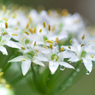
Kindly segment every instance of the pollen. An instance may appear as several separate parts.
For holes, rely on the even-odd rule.
[[[85,37],[85,35],[83,35],[81,39],[83,40]]]
[[[25,50],[25,47],[21,47],[21,49]]]
[[[63,52],[64,50],[64,48],[61,48],[60,51]]]
[[[29,29],[29,30],[33,35],[34,31],[30,28]]]
[[[46,46],[43,47],[46,49],[48,49],[48,47]]]
[[[48,43],[55,43],[53,41],[47,40],[45,41]]]
[[[13,36],[17,36],[17,34],[13,33],[14,34],[10,34]]]
[[[26,59],[24,58],[20,61],[26,61]]]
[[[72,49],[70,48],[72,47],[68,46],[69,49]]]
[[[5,13],[6,9],[6,6],[4,5],[3,4],[2,9]]]
[[[36,40],[34,43],[34,46],[36,46]]]
[[[26,30],[27,29],[29,28],[29,23],[30,25],[29,21],[26,26]]]
[[[43,23],[43,27],[46,28],[46,25],[44,21]]]
[[[1,18],[5,21],[8,21],[8,19],[6,18]]]
[[[94,58],[94,55],[91,55],[91,58]]]
[[[5,32],[7,31],[3,32],[3,36],[8,32]]]
[[[3,74],[4,76],[4,72],[0,72],[0,78]]]
[[[52,44],[51,45],[50,43],[49,48],[52,49]]]
[[[40,51],[36,50],[34,51],[38,52]]]
[[[70,41],[71,45],[72,43],[72,38]]]
[[[50,23],[48,26],[48,31],[52,30],[51,29]]]
[[[9,23],[5,22],[5,28],[8,28],[8,24]]]
[[[26,31],[24,32],[28,35],[30,34]]]
[[[55,41],[58,45],[59,40],[57,36]]]
[[[81,47],[85,46],[83,45],[85,44],[81,44]]]
[[[42,30],[42,29],[40,29],[39,31],[41,34]]]

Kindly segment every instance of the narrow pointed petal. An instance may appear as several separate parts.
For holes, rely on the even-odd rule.
[[[65,62],[60,62],[60,66],[61,65],[67,68],[72,68],[73,69],[75,68],[71,65]]]
[[[83,59],[83,61],[84,65],[89,72],[93,71],[92,70],[92,61],[91,60]]]
[[[15,62],[22,61],[24,59],[23,56],[19,56],[13,59],[8,61],[9,62]]]
[[[33,62],[41,66],[45,66],[44,67],[46,66],[40,61],[36,59],[34,60],[33,61]]]
[[[0,51],[5,55],[8,55],[7,51],[5,47],[0,47]]]
[[[31,65],[31,61],[29,60],[25,60],[27,61],[23,61],[21,65],[23,75],[27,75],[26,74],[28,71]]]
[[[50,61],[49,64],[49,68],[52,74],[54,74],[57,69],[59,65],[59,63],[57,62]]]

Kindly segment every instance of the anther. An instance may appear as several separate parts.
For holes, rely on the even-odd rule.
[[[50,23],[48,26],[48,31],[52,30],[51,29]]]
[[[85,46],[83,45],[85,44],[81,44],[81,47]]]
[[[68,46],[69,49],[72,49],[70,48],[72,47]]]
[[[5,28],[8,28],[8,24],[9,23],[5,22]]]
[[[24,32],[28,35],[30,34],[26,31]]]
[[[42,30],[42,29],[40,29],[39,31],[41,34]]]
[[[48,43],[55,43],[53,41],[47,40],[45,41]]]
[[[30,28],[29,29],[29,30],[33,35],[34,31]]]
[[[71,45],[72,43],[72,38],[70,41]]]
[[[30,25],[29,21],[26,26],[26,30],[27,29],[29,28],[29,23]]]
[[[43,23],[43,27],[46,28],[46,25],[44,21]]]
[[[36,40],[34,43],[34,46],[36,46]]]
[[[2,9],[5,13],[6,9],[6,6],[4,5],[3,4]]]
[[[25,47],[21,47],[21,49],[25,50]]]
[[[85,35],[83,35],[81,39],[83,40],[85,37]]]
[[[6,18],[1,18],[5,21],[8,21],[8,19]]]
[[[55,41],[58,45],[59,40],[57,36]]]
[[[8,32],[5,32],[7,31],[3,32],[3,36]]]
[[[91,55],[91,58],[94,58],[94,55]]]
[[[36,33],[36,29],[37,30],[35,26],[34,31],[34,33]]]
[[[50,43],[49,48],[52,49],[52,44],[51,45]]]
[[[17,36],[17,34],[13,33],[14,34],[10,34],[13,36]]]
[[[64,50],[64,48],[61,48],[60,51],[63,52]]]

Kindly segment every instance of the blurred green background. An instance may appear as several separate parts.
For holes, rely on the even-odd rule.
[[[53,9],[51,8],[56,9],[60,8],[64,9],[64,8],[68,9],[70,13],[74,13],[76,12],[80,13],[83,17],[85,19],[89,22],[91,23],[89,24],[95,24],[95,0],[0,0],[0,1],[4,3],[7,2],[7,4],[14,3],[14,4],[25,5],[35,8],[36,8],[41,5],[45,7],[45,9]],[[88,77],[87,75],[83,76],[80,80],[67,90],[65,91],[64,95],[95,95],[95,72],[94,72],[95,70],[93,70],[91,74]],[[21,85],[17,85],[20,83],[16,84],[16,91],[17,95],[22,95],[20,92],[19,94],[20,90],[20,89],[24,89],[21,91],[23,91],[23,95],[33,95],[28,93],[32,91],[31,90],[28,86],[27,83],[23,84],[21,82]],[[24,81],[23,79],[22,81]]]

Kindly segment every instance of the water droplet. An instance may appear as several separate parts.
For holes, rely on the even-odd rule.
[[[88,71],[86,71],[86,74],[89,75],[91,73]]]
[[[75,72],[74,71],[73,76],[76,76],[77,74],[77,72]]]
[[[65,70],[65,67],[64,66],[60,66],[60,70]]]
[[[70,86],[72,83],[73,79],[71,78],[69,78],[66,84],[66,86]]]
[[[78,68],[75,70],[78,72],[80,72],[80,69]]]

